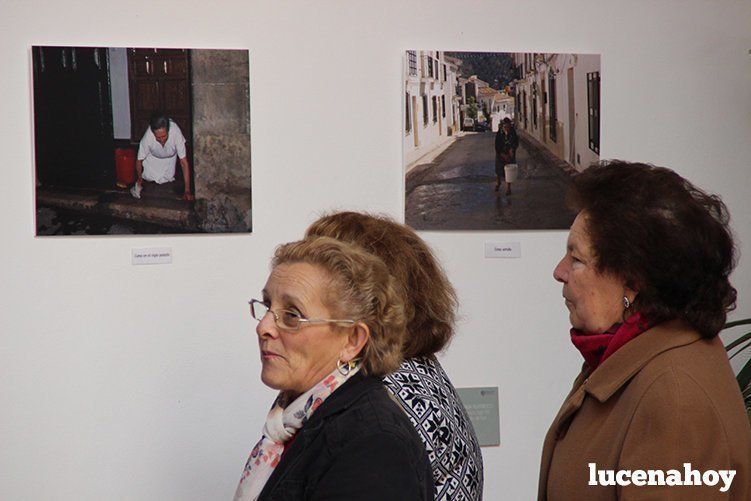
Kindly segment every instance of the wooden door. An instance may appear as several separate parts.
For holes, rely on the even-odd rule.
[[[435,111],[437,115],[438,119],[438,124],[439,136],[443,136],[443,123],[441,107],[441,102],[438,98],[438,95],[433,98],[436,100],[436,104]]]
[[[135,142],[140,141],[148,126],[150,116],[155,111],[160,110],[164,112],[178,124],[188,142],[188,148],[192,143],[192,123],[190,81],[190,61],[188,49],[132,49],[128,50],[129,81],[131,112],[131,139]]]
[[[548,143],[548,138],[547,115],[548,95],[546,87],[546,81],[544,75],[540,79],[541,89],[541,111],[540,109],[541,117],[541,136],[544,143]]]
[[[576,166],[576,144],[575,140],[576,134],[576,123],[575,102],[574,71],[572,67],[567,70],[568,107],[568,132],[569,150],[568,161],[572,166]]]
[[[419,125],[417,113],[417,99],[416,95],[411,97],[412,101],[412,125],[414,144],[415,148],[419,146],[418,124]]]
[[[81,187],[111,187],[115,180],[114,157],[114,142],[110,88],[108,52],[106,48],[76,47],[50,47],[34,46],[32,50],[34,81],[34,107],[36,160],[37,178],[44,185],[55,185]]]

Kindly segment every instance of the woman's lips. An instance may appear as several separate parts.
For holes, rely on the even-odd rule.
[[[280,355],[270,351],[266,351],[264,350],[262,351],[261,352],[261,356],[262,360],[270,360],[284,358]]]

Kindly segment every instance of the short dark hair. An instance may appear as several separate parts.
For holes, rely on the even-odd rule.
[[[152,132],[163,128],[169,131],[170,118],[163,112],[161,111],[156,111],[150,115],[149,126]]]
[[[440,264],[427,244],[410,228],[386,216],[354,212],[339,212],[322,216],[306,230],[306,237],[327,236],[359,246],[383,260],[404,291],[406,297],[405,310],[407,317],[407,335],[404,341],[404,358],[408,359],[420,356],[429,356],[444,349],[453,335],[457,306],[456,293]]]
[[[706,338],[713,338],[725,325],[727,312],[734,309],[737,293],[728,278],[736,264],[736,254],[726,206],[718,196],[708,194],[670,169],[647,164],[612,160],[592,165],[574,178],[568,197],[570,206],[577,212],[583,211],[587,217],[587,224],[597,262],[598,271],[612,274],[623,280],[628,287],[639,292],[633,306],[653,323],[679,318],[684,320]]]

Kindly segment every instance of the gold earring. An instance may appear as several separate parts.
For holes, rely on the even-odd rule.
[[[347,362],[343,362],[339,359],[337,362],[337,370],[341,375],[346,376],[358,365],[353,359]]]

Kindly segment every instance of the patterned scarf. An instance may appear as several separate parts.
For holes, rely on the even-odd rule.
[[[303,427],[313,413],[322,403],[325,399],[347,380],[359,371],[359,366],[349,371],[345,376],[336,369],[311,389],[290,402],[288,394],[284,392],[280,392],[272,406],[263,429],[263,435],[251,452],[235,494],[234,501],[255,501],[260,494],[269,478],[278,464],[284,451],[285,444],[293,438],[299,429]]]

